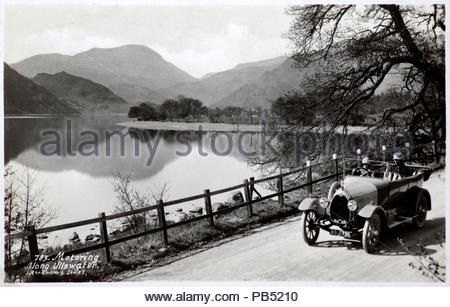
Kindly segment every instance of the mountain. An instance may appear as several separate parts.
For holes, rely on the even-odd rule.
[[[239,64],[232,69],[217,73],[207,74],[201,79],[194,82],[179,84],[159,91],[166,97],[174,97],[178,95],[182,95],[190,97],[194,97],[202,101],[205,105],[221,107],[228,106],[239,106],[243,107],[254,106],[260,106],[264,108],[270,108],[269,102],[285,94],[286,92],[297,88],[306,71],[300,71],[293,66],[293,60],[287,57],[282,56],[271,59],[255,62]]]
[[[87,79],[69,74],[63,71],[55,74],[41,73],[37,74],[34,78],[30,79],[47,89],[59,99],[73,108],[79,111],[106,109],[120,109],[121,105],[125,110],[127,107],[127,102],[115,94],[105,86]]]
[[[250,67],[254,67],[267,68],[269,69],[274,68],[284,63],[288,58],[287,56],[281,56],[277,57],[264,60],[251,62],[243,63],[237,65],[232,69],[240,69]]]
[[[228,106],[239,106],[243,107],[258,106],[265,108],[270,108],[270,102],[285,94],[298,88],[304,78],[315,69],[320,69],[321,65],[313,66],[301,70],[295,67],[292,59],[284,56],[253,62],[237,64],[234,68],[225,71],[207,74],[200,79],[195,78],[165,60],[157,53],[148,47],[137,45],[126,45],[121,47],[105,49],[95,48],[72,56],[57,54],[44,54],[31,57],[12,65],[19,72],[29,77],[33,77],[40,73],[54,74],[60,72],[86,79],[108,88],[115,94],[131,104],[136,104],[143,101],[151,101],[159,104],[168,98],[173,98],[179,95],[199,99],[207,106],[223,107]],[[395,78],[388,75],[377,93],[380,93],[395,85]],[[69,98],[56,95],[66,100]]]
[[[244,107],[255,106],[259,106],[263,108],[270,108],[270,103],[279,97],[284,95],[291,91],[298,89],[300,82],[314,69],[310,67],[306,69],[300,70],[294,67],[294,61],[291,59],[286,59],[283,63],[271,70],[266,71],[251,83],[242,86],[212,105],[215,106],[239,106]]]
[[[72,115],[79,114],[77,111],[68,105],[61,101],[46,89],[12,69],[4,62],[4,114],[63,114]]]
[[[115,48],[94,48],[72,56],[57,54],[44,54],[31,57],[11,65],[15,69],[20,73],[30,78],[35,76],[39,73],[53,74],[63,71],[73,75],[88,79],[106,86],[116,94],[130,103],[148,100],[160,102],[164,99],[157,89],[170,87],[179,83],[190,82],[198,80],[162,58],[163,57],[153,50],[145,46],[139,45],[126,45]]]
[[[249,63],[240,64],[232,69],[221,72],[209,74],[205,75],[202,79],[193,82],[177,84],[177,85],[158,91],[166,97],[174,97],[178,95],[182,95],[195,98],[200,100],[207,106],[215,104],[247,84],[251,84],[257,81],[263,74],[276,68],[286,61],[287,57],[276,57],[278,58]]]
[[[217,107],[234,106],[247,108],[251,106],[269,109],[271,106],[271,102],[284,95],[295,90],[298,90],[301,83],[307,76],[319,70],[322,65],[321,63],[312,64],[306,68],[300,69],[297,68],[293,59],[286,57],[278,57],[276,58],[255,62],[240,64],[229,70],[217,73],[208,74],[198,81],[176,85],[170,88],[159,91],[167,97],[173,97],[177,95],[182,95],[199,99],[207,106]],[[396,72],[388,75],[383,83],[376,92],[381,93],[398,84],[398,80],[395,80]]]

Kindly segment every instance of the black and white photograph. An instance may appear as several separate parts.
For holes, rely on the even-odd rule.
[[[355,3],[263,2],[199,2],[11,1],[3,1],[3,72],[2,137],[3,173],[2,282],[5,286],[24,285],[125,284],[178,282],[195,283],[238,282],[343,285],[446,286],[446,137],[446,7],[444,2]],[[277,297],[294,304],[302,294],[287,289]],[[264,292],[251,294],[253,301],[274,300]],[[196,301],[187,293],[170,301]],[[214,301],[234,300],[231,295],[223,295]],[[164,300],[145,295],[148,302]]]

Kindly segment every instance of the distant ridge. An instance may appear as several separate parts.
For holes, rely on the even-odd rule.
[[[167,61],[155,51],[145,46],[139,45],[126,45],[115,48],[94,48],[72,56],[57,54],[45,54],[33,56],[11,65],[15,69],[20,73],[30,78],[34,77],[40,73],[54,74],[63,71],[73,75],[88,79],[106,86],[116,94],[130,103],[148,100],[160,102],[165,98],[158,93],[157,89],[169,87],[184,82],[191,82],[197,79]]]
[[[4,112],[6,115],[17,114],[54,114],[79,115],[78,111],[61,101],[46,89],[12,69],[4,62]]]
[[[14,64],[13,68],[31,78],[40,73],[54,74],[63,71],[69,74],[90,80],[106,87],[132,105],[145,101],[160,103],[167,99],[181,95],[201,100],[206,106],[223,107],[229,106],[270,108],[270,103],[279,97],[296,90],[301,90],[300,86],[305,78],[320,67],[315,64],[301,70],[294,65],[296,61],[286,56],[280,56],[264,60],[238,64],[234,68],[219,72],[205,74],[200,80],[193,77],[166,60],[154,50],[142,45],[126,45],[121,47],[111,48],[95,48],[70,56],[58,54],[48,54],[34,56]],[[380,93],[395,85],[395,77],[388,75],[377,93]]]
[[[265,108],[270,108],[270,101],[280,97],[288,91],[295,89],[299,85],[304,73],[292,66],[293,60],[284,56],[274,58],[255,62],[238,64],[232,69],[220,72],[208,74],[201,79],[194,82],[179,84],[161,91],[162,94],[167,97],[174,97],[177,95],[182,95],[199,99],[209,106],[223,107],[228,106],[238,106],[247,108],[250,106],[259,106]]]
[[[59,99],[79,111],[94,110],[119,107],[127,104],[125,100],[115,94],[105,86],[87,79],[72,75],[63,71],[55,74],[39,73],[32,80],[47,89]]]
[[[235,66],[233,69],[240,69],[250,67],[267,67],[271,68],[275,67],[284,63],[288,58],[287,56],[281,56],[277,57],[264,60],[257,61],[244,63],[241,63]]]

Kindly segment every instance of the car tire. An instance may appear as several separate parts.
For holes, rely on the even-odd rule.
[[[302,235],[303,239],[308,245],[312,245],[316,242],[319,235],[320,229],[320,227],[315,224],[317,222],[318,218],[318,213],[313,210],[305,210],[302,216],[301,223]]]
[[[424,228],[427,215],[427,211],[428,203],[427,198],[424,192],[422,190],[417,193],[415,200],[416,200],[415,207],[415,214],[413,214],[418,216],[414,218],[413,217],[412,223],[415,228],[419,229]]]
[[[374,252],[377,248],[379,241],[382,227],[381,222],[380,216],[375,212],[369,219],[366,219],[363,230],[362,239],[362,244],[365,252],[370,254]]]

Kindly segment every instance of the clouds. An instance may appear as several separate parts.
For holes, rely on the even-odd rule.
[[[222,31],[212,34],[205,35],[199,34],[196,38],[189,41],[187,48],[179,51],[172,51],[165,47],[157,44],[150,45],[150,47],[160,53],[164,58],[199,78],[209,72],[222,71],[233,67],[240,63],[254,61],[279,56],[287,52],[286,47],[286,42],[280,37],[266,38],[262,38],[251,32],[247,26],[231,23]]]
[[[33,50],[35,54],[48,53],[58,53],[71,55],[96,47],[105,48],[116,47],[124,44],[124,42],[111,37],[95,35],[91,35],[72,26],[55,29],[46,29],[42,31],[35,32],[24,38],[21,43],[24,48],[25,53],[16,53],[12,55],[8,55],[8,48],[6,48],[6,55],[10,60],[12,62],[19,60],[26,56],[27,50]]]
[[[275,57],[286,53],[287,42],[281,38],[281,34],[288,29],[289,19],[285,14],[283,6],[149,6],[62,6],[23,5],[19,6],[8,6],[5,11],[5,60],[9,63],[13,63],[33,55],[45,53],[59,53],[72,55],[95,47],[106,48],[115,47],[126,44],[142,44],[154,49],[166,59],[194,76],[200,77],[209,72],[222,71],[233,67],[239,63]]]

